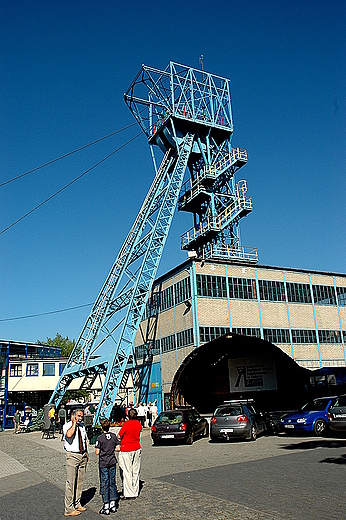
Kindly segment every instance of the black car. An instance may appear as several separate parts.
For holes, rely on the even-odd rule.
[[[194,408],[188,408],[186,409],[182,409],[168,410],[160,413],[151,428],[151,434],[154,445],[161,444],[170,441],[181,441],[187,444],[191,444],[196,437],[200,436],[204,436],[208,437],[209,433],[209,428],[208,421],[200,415]]]
[[[266,431],[266,420],[263,414],[256,412],[254,400],[234,400],[225,402],[217,407],[211,419],[210,434],[211,441],[218,440],[229,440],[232,438],[243,438],[247,440],[255,440],[257,435]]]
[[[346,395],[338,396],[334,404],[330,407],[328,415],[329,421],[329,426],[331,430],[336,431],[342,432],[346,432]]]

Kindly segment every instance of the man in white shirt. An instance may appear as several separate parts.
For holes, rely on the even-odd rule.
[[[64,443],[64,447],[66,451],[66,464],[67,476],[65,488],[65,516],[77,516],[87,509],[80,504],[82,491],[86,470],[88,459],[89,461],[87,446],[87,436],[85,428],[82,423],[84,414],[82,409],[78,409],[71,412],[71,420],[63,425]]]

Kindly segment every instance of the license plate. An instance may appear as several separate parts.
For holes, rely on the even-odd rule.
[[[294,425],[285,425],[284,427],[286,428],[293,429],[294,427]]]
[[[174,435],[172,434],[165,434],[160,436],[162,437],[160,438],[165,439],[174,439]]]
[[[234,431],[233,428],[223,428],[225,429],[220,429],[220,433],[232,433]]]

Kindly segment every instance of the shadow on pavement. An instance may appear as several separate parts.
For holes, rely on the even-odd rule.
[[[96,487],[92,487],[82,492],[81,503],[84,506],[94,498],[96,491]]]
[[[321,448],[341,448],[346,447],[346,439],[337,440],[329,439],[318,439],[314,440],[309,440],[300,442],[287,445],[282,445],[281,448],[285,450],[300,450],[305,449],[307,450]]]
[[[324,459],[319,462],[323,463],[329,463],[341,465],[345,465],[346,463],[346,454],[344,454],[339,457],[332,457]]]

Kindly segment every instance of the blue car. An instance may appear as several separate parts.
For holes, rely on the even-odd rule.
[[[325,433],[328,426],[328,415],[329,409],[334,403],[337,397],[324,397],[320,398],[317,398],[303,406],[300,411],[290,413],[282,417],[279,424],[280,428],[280,431],[291,432],[312,432],[319,436]]]

